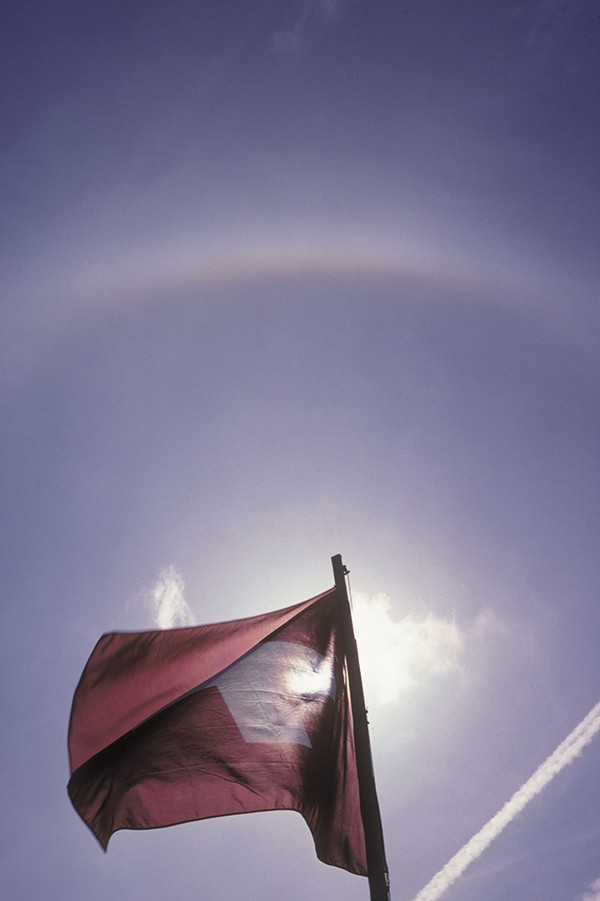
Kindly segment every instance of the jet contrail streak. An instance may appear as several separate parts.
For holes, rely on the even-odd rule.
[[[487,824],[464,845],[415,897],[413,901],[436,901],[459,877],[464,871],[489,845],[523,809],[560,771],[574,760],[600,729],[600,701],[579,724],[498,812],[489,820]]]

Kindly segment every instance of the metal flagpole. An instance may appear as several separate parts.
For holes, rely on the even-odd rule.
[[[365,703],[358,654],[345,578],[348,571],[344,566],[340,554],[331,558],[337,595],[341,605],[343,629],[353,722],[355,747],[358,775],[360,805],[365,837],[368,876],[371,901],[390,901],[388,870],[385,855],[383,832],[376,790]]]

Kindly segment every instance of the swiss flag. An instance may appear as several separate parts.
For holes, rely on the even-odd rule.
[[[360,810],[352,720],[349,704],[339,602],[334,589],[303,603],[257,617],[206,626],[136,633],[108,633],[99,640],[87,663],[74,696],[69,729],[69,750],[72,775],[67,789],[74,806],[105,849],[112,834],[119,829],[145,829],[223,815],[280,809],[297,810],[312,830],[318,857],[324,862],[365,876],[367,872],[364,834]]]

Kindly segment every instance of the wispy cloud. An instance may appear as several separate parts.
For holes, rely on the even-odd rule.
[[[275,49],[281,51],[293,50],[298,46],[301,33],[307,23],[311,18],[318,17],[325,20],[335,18],[346,0],[304,0],[295,21],[290,28],[278,31],[274,36],[272,42]]]
[[[524,808],[559,772],[576,758],[600,729],[600,701],[501,809],[431,880],[417,895],[413,901],[436,901],[461,875],[468,866],[479,857],[489,845]],[[597,894],[585,895],[582,901],[600,901],[600,880],[591,885],[591,891]]]
[[[600,901],[600,877],[593,881],[590,885],[588,889],[577,901]]]
[[[533,19],[527,39],[527,47],[539,47],[544,51],[550,51],[553,47],[555,43],[557,30],[557,18],[560,11],[561,7],[565,5],[565,0],[542,0],[531,10]]]
[[[164,629],[179,626],[185,626],[194,624],[193,614],[184,597],[184,584],[182,576],[173,567],[169,567],[160,573],[152,590],[155,614],[154,619],[159,628]]]
[[[437,618],[431,615],[421,618],[407,616],[399,620],[392,619],[392,601],[385,593],[371,597],[355,591],[353,598],[353,617],[359,648],[366,694],[370,704],[396,701],[403,692],[414,688],[436,675],[457,669],[464,644],[462,633],[454,621]]]

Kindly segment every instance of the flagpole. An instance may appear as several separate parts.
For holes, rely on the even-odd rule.
[[[337,595],[341,605],[343,629],[352,714],[359,787],[360,806],[365,838],[368,875],[371,901],[390,901],[388,868],[386,863],[382,824],[376,790],[364,695],[358,655],[345,579],[348,570],[344,566],[340,554],[331,558]]]

